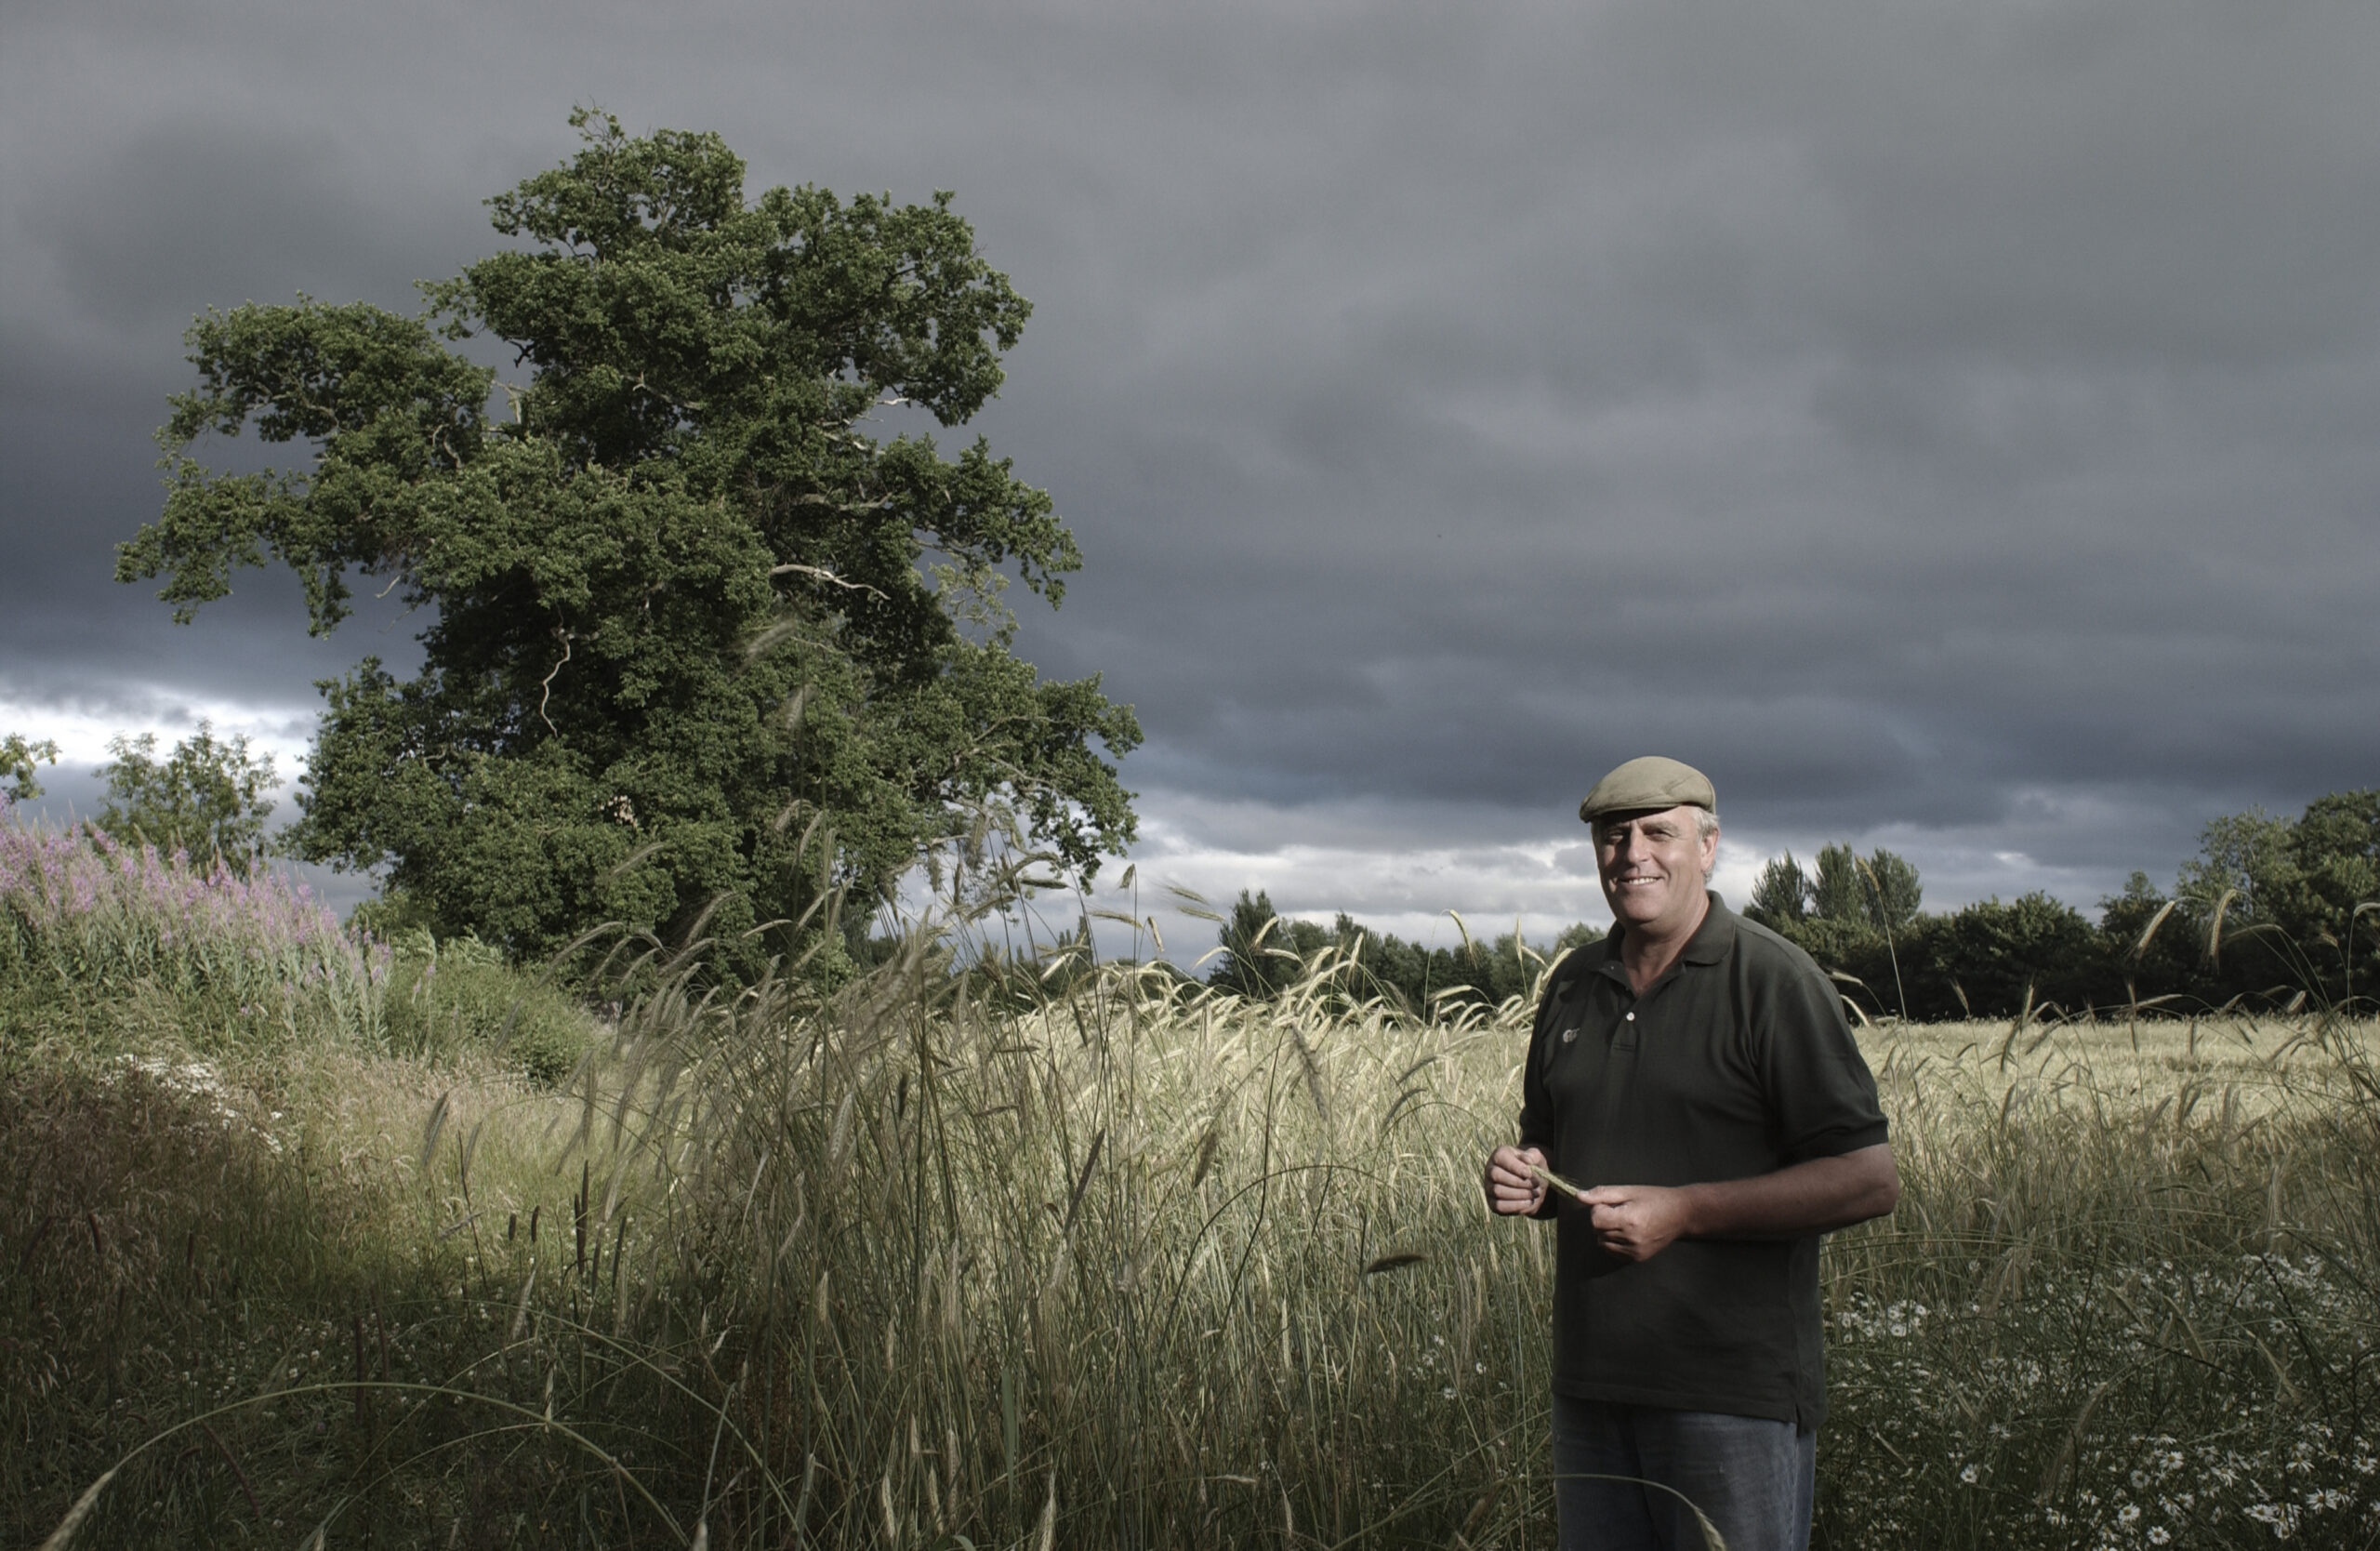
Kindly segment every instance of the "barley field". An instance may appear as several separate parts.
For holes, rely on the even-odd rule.
[[[184,1041],[141,976],[76,984],[19,921],[1,1105],[0,1535],[31,1545],[1154,1547],[1218,1545],[1551,1547],[1544,1445],[1550,1229],[1488,1216],[1474,1184],[1483,1152],[1513,1126],[1527,999],[1420,1019],[1364,995],[1326,950],[1278,1001],[1240,1002],[1146,965],[1088,962],[1078,948],[1006,958],[931,932],[828,998],[792,976],[730,996],[676,980],[628,1002],[559,1084],[525,1076],[499,1027],[483,1041],[404,1039],[431,982],[378,969],[315,977],[339,1003],[316,1025],[288,1008]],[[2372,1021],[2315,1014],[1866,1027],[1907,1189],[1895,1217],[1833,1236],[1823,1257],[1833,1413],[1821,1438],[1818,1543],[1831,1547],[2370,1545],[2380,1534],[2380,1103]]]

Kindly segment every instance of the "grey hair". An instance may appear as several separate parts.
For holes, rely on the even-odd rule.
[[[1715,811],[1697,807],[1696,811],[1699,840],[1708,840],[1718,832],[1720,828],[1719,818]]]

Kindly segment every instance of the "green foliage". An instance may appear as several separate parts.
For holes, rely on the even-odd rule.
[[[2325,934],[2343,944],[2351,932],[2350,918],[2357,905],[2380,899],[2380,787],[2330,794],[2314,801],[2291,829],[2285,874],[2267,885],[2264,896],[2272,917],[2285,934],[2299,941],[2313,941]],[[2364,922],[2367,947],[2380,933],[2380,921]]]
[[[554,986],[508,966],[500,951],[468,935],[441,942],[426,931],[416,930],[394,940],[396,961],[385,1002],[389,1043],[396,1052],[447,1061],[475,1049],[491,1051],[532,1080],[552,1085],[571,1074],[596,1041],[596,1026],[584,1006]]]
[[[119,550],[120,578],[160,577],[179,618],[226,590],[229,569],[277,558],[303,577],[315,632],[344,617],[350,572],[375,577],[429,611],[422,673],[401,683],[373,659],[324,688],[328,703],[292,839],[305,857],[387,872],[444,937],[470,932],[521,958],[544,955],[595,925],[709,937],[720,972],[752,975],[838,884],[877,900],[971,807],[1006,806],[1065,865],[1087,874],[1135,832],[1128,794],[1107,761],[1139,743],[1137,721],[1090,680],[1049,683],[1015,656],[1001,590],[1011,575],[1054,605],[1080,556],[1045,493],[1022,483],[980,438],[950,458],[926,435],[877,440],[863,425],[884,404],[909,404],[956,426],[990,398],[1030,306],[981,257],[945,193],[920,206],[780,186],[746,204],[742,164],[717,136],[665,131],[641,139],[582,112],[580,152],[489,202],[497,231],[522,243],[427,289],[423,317],[311,302],[207,313],[188,334],[199,378],[161,432],[172,473],[164,515]],[[217,475],[189,454],[195,436],[252,427],[264,441],[311,443],[311,469]],[[483,333],[509,346],[530,380],[503,386],[510,418],[489,418],[493,376],[447,346]]]
[[[217,856],[243,877],[252,869],[264,850],[264,824],[275,805],[268,795],[274,786],[274,762],[271,753],[252,754],[245,734],[218,742],[208,721],[201,720],[193,736],[178,743],[166,760],[156,760],[157,736],[152,733],[111,737],[108,747],[114,759],[98,772],[107,783],[108,800],[94,821],[98,829],[209,860]]]
[[[1552,957],[1556,960],[1573,949],[1603,939],[1606,935],[1605,929],[1593,927],[1584,922],[1574,922],[1561,929],[1554,941]]]
[[[0,803],[26,802],[39,799],[44,789],[36,776],[39,764],[55,764],[60,757],[57,744],[52,740],[31,741],[21,734],[11,733],[0,737]]]
[[[251,1054],[311,1043],[376,1048],[382,1040],[387,952],[342,933],[334,915],[284,878],[261,868],[243,877],[226,865],[124,843],[88,826],[57,830],[0,819],[0,1051],[52,1046],[84,1052],[164,1046],[185,1052]]]
[[[386,943],[394,943],[417,932],[429,933],[432,916],[423,901],[401,889],[384,889],[380,894],[353,907],[346,922],[350,931]]]
[[[1916,868],[1896,854],[1880,848],[1863,859],[1846,844],[1831,844],[1820,848],[1816,875],[1809,885],[1810,914],[1832,921],[1860,924],[1882,931],[1899,929],[1917,916],[1922,895]]]
[[[1223,952],[1210,983],[1245,997],[1263,998],[1273,995],[1299,974],[1298,928],[1306,927],[1314,949],[1321,947],[1321,931],[1310,922],[1285,921],[1276,914],[1267,892],[1241,890],[1217,936]]]
[[[2380,787],[2328,794],[2316,800],[2294,820],[2253,810],[2214,820],[2202,832],[2202,853],[2181,868],[2175,891],[2188,933],[2202,945],[2211,970],[2226,987],[2253,991],[2278,983],[2342,999],[2380,989],[2380,911],[2358,908],[2380,898]]]
[[[1790,852],[1767,861],[1753,888],[1745,914],[1758,922],[1778,930],[1789,922],[1800,922],[1809,914],[1814,883]]]
[[[2202,978],[2202,960],[2191,939],[2188,922],[2173,901],[2157,889],[2144,871],[2134,870],[2121,894],[2100,899],[2099,930],[2104,952],[2125,988],[2127,1001],[2204,989],[2196,984]]]
[[[1792,915],[1798,869],[1789,855],[1771,862],[1756,885],[1749,914],[1799,944],[1825,967],[1853,977],[1852,995],[1871,1010],[1927,1018],[2015,1014],[2027,1000],[2069,1010],[2145,1004],[2175,1012],[2218,1006],[2240,1000],[2282,1006],[2302,996],[2343,1006],[2371,998],[2380,982],[2380,788],[2319,797],[2294,820],[2254,809],[2214,819],[2202,829],[2200,854],[2183,865],[2170,897],[2136,870],[2119,894],[2102,899],[2096,927],[2069,908],[2038,893],[2006,905],[1994,899],[1943,917],[1922,915],[1916,869],[1887,850],[1861,857],[1841,843],[1821,850],[1816,878],[1806,880],[1807,914]]]
[[[1963,991],[1967,1004],[1983,1016],[2017,1013],[2030,1001],[2078,1008],[2092,1001],[2090,977],[2099,936],[2079,910],[2037,890],[2005,904],[1995,898],[1972,904],[1947,917],[1936,918],[1939,924],[1903,948],[1902,961],[1912,980],[1946,981]]]
[[[1865,887],[1863,901],[1871,920],[1882,930],[1895,930],[1905,926],[1918,915],[1922,900],[1922,891],[1916,868],[1896,854],[1879,847],[1860,865],[1859,871]]]
[[[2220,907],[2228,918],[2248,922],[2266,919],[2270,913],[2268,896],[2290,869],[2290,822],[2255,808],[2211,820],[2201,831],[2201,854],[2181,866],[2175,893],[2200,920],[2210,919]]]
[[[1847,844],[1832,843],[1820,847],[1811,887],[1811,914],[1822,920],[1846,923],[1866,921],[1865,890],[1857,870],[1858,855]]]

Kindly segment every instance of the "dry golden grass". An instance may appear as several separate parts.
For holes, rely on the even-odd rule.
[[[1960,1083],[2048,1083],[2086,1081],[2093,1088],[2147,1105],[2190,1091],[2237,1089],[2235,1103],[2261,1105],[2288,1091],[2294,1080],[2333,1064],[2320,1044],[2308,1038],[2316,1020],[2252,1014],[2225,1014],[2196,1017],[2107,1018],[2016,1026],[2011,1019],[1873,1026],[1856,1031],[1873,1068],[1901,1067],[1920,1078],[1938,1072]],[[2370,1058],[2380,1055],[2380,1021],[2340,1021],[2331,1038]]]

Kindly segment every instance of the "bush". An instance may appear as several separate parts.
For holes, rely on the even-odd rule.
[[[399,937],[387,1007],[390,1043],[398,1053],[445,1060],[475,1048],[495,1052],[533,1080],[551,1085],[570,1074],[594,1044],[595,1024],[586,1009],[560,988],[511,968],[498,950],[468,935],[440,942],[429,931],[416,929]]]

